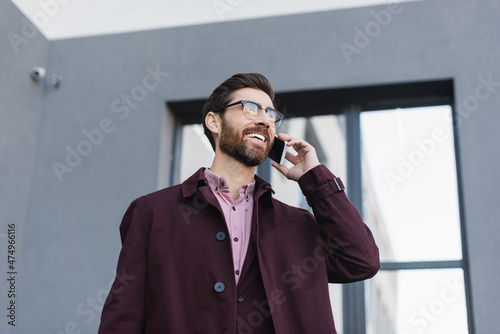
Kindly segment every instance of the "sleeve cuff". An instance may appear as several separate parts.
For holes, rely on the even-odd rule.
[[[329,168],[321,164],[310,169],[299,178],[298,183],[309,205],[311,206],[320,199],[335,193],[344,191],[345,187],[342,181],[327,169]]]

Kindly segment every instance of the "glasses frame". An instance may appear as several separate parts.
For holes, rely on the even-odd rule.
[[[247,103],[251,103],[257,106],[259,111],[258,112],[259,114],[255,117],[257,118],[249,118],[247,113],[244,112],[244,116],[248,119],[253,120],[257,119],[261,114],[263,109],[264,110],[266,111],[266,115],[269,119],[271,124],[273,124],[275,128],[278,128],[281,124],[281,122],[284,118],[284,114],[279,111],[275,109],[270,107],[264,108],[263,106],[256,102],[248,100],[241,100],[236,102],[232,103],[214,111],[212,112],[219,112],[224,110],[230,107],[240,104],[242,104],[241,105],[244,111],[245,105]],[[275,115],[275,118],[273,122],[268,115],[268,114],[269,111],[273,111]]]

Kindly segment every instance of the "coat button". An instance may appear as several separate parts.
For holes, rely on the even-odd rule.
[[[240,296],[242,295],[237,295],[237,303],[241,303],[244,299]]]
[[[222,232],[217,233],[216,237],[218,241],[222,241],[226,239],[226,233],[221,231]]]
[[[225,289],[225,285],[221,282],[217,282],[214,287],[214,290],[219,293],[223,292]]]

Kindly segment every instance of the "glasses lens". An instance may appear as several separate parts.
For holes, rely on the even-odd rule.
[[[258,116],[259,112],[259,108],[256,104],[249,102],[245,102],[243,105],[243,109],[246,117],[250,119],[256,119]]]
[[[277,127],[280,125],[282,118],[283,120],[283,115],[278,111],[274,109],[270,108],[268,108],[267,111],[267,115],[272,123],[274,123],[275,127]]]
[[[243,109],[245,117],[249,119],[254,120],[258,118],[261,110],[261,107],[255,103],[247,101],[243,103]],[[266,114],[269,119],[270,122],[276,127],[278,127],[281,122],[283,118],[283,114],[276,110],[271,108],[267,108],[266,110]]]

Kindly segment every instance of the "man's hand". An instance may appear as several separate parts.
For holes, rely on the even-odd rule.
[[[272,166],[276,168],[279,171],[288,179],[296,181],[309,169],[319,164],[319,161],[314,147],[305,141],[287,134],[278,134],[278,137],[282,140],[287,141],[287,146],[293,148],[297,152],[297,156],[288,151],[287,150],[285,158],[295,166],[289,168],[284,165],[280,165],[276,162],[272,162]]]

